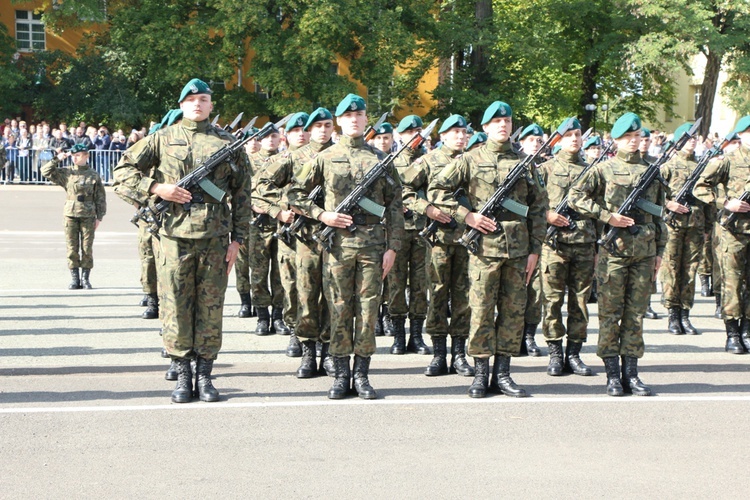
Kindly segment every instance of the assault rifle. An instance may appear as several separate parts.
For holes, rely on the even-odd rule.
[[[561,201],[555,209],[555,212],[562,215],[568,219],[568,225],[561,227],[550,225],[546,231],[545,241],[552,249],[557,250],[557,239],[559,230],[572,231],[576,229],[575,221],[578,220],[578,214],[568,206],[568,195]],[[609,143],[595,160],[584,169],[575,179],[574,183],[583,177],[590,170],[606,158],[614,143],[611,140]]]
[[[650,202],[643,197],[654,180],[667,184],[660,174],[660,168],[696,134],[700,126],[701,118],[698,118],[692,127],[675,141],[670,143],[666,149],[654,163],[650,164],[646,171],[642,174],[635,187],[616,213],[625,216],[632,216],[637,209],[657,217],[662,217],[662,207]],[[622,255],[616,248],[616,237],[620,228],[609,226],[608,232],[596,242],[614,256]],[[630,234],[636,234],[641,230],[636,224],[627,228]]]
[[[335,208],[335,212],[350,215],[358,206],[374,215],[382,218],[385,212],[385,208],[368,199],[366,195],[378,179],[385,177],[389,184],[393,185],[395,181],[387,174],[386,170],[393,162],[407,147],[413,150],[417,150],[429,136],[439,120],[435,119],[421,133],[416,135],[409,141],[401,146],[396,152],[392,152],[368,171],[362,180],[346,198]],[[324,228],[313,235],[313,239],[330,251],[332,242],[332,238],[336,228],[323,224]],[[356,231],[356,224],[352,223],[347,229],[351,232]]]
[[[435,238],[438,228],[443,227],[452,230],[458,227],[457,221],[452,216],[451,219],[448,223],[441,223],[436,220],[431,220],[430,224],[425,227],[419,234],[420,237],[424,238],[431,247],[434,246]],[[461,186],[452,195],[455,200],[459,202],[459,204],[471,210],[471,206],[465,191]]]
[[[305,226],[310,219],[302,215],[297,214],[293,222],[291,223],[286,223],[273,234],[273,237],[284,240],[285,242],[290,243],[293,237],[296,237],[297,233]],[[322,194],[322,187],[318,184],[308,196],[308,199],[317,204]]]
[[[692,192],[699,178],[702,174],[710,160],[721,152],[730,142],[725,138],[721,143],[713,147],[702,156],[696,167],[690,175],[683,186],[673,200],[685,206],[692,212],[691,201],[693,201]],[[676,223],[675,218],[677,214],[669,210],[664,217],[664,221],[674,227],[676,227]]]
[[[384,112],[379,119],[374,125],[367,127],[364,133],[364,139],[366,143],[373,139],[377,133],[377,129],[384,123],[388,115],[388,112]]]
[[[253,138],[261,138],[271,133],[275,127],[283,126],[292,116],[289,115],[275,124],[267,123],[261,130],[247,137],[225,145],[205,160],[191,172],[179,180],[175,185],[188,191],[199,187],[207,194],[219,201],[223,201],[226,196],[225,192],[212,183],[207,177],[221,164],[228,161],[233,171],[238,172],[240,168],[230,159]],[[161,215],[168,210],[173,202],[156,197],[153,202],[139,209],[131,219],[132,223],[138,226],[138,222],[142,220],[148,224],[148,231],[158,236],[158,231],[161,226]],[[250,130],[255,122],[255,118],[238,133],[240,137]],[[192,200],[183,205],[187,211],[193,202]]]
[[[720,223],[722,227],[728,228],[735,223],[736,219],[739,217],[740,213],[738,212],[731,212],[725,220]],[[750,202],[750,191],[745,191],[739,198],[740,201],[745,202]]]
[[[231,123],[231,124],[226,125],[223,129],[230,132],[239,124],[244,113],[245,112],[240,112],[237,116]]]
[[[518,181],[525,177],[542,151],[555,145],[572,127],[572,120],[569,120],[561,131],[557,130],[549,136],[548,140],[533,154],[527,156],[513,167],[499,187],[477,213],[493,220],[497,224],[497,217],[501,211],[508,211],[524,217],[528,216],[529,207],[511,199],[510,195]],[[464,246],[473,254],[478,253],[478,241],[482,233],[475,228],[471,228],[459,238],[458,243]]]

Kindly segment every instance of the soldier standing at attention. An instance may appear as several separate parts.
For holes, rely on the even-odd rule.
[[[587,338],[588,313],[587,304],[593,279],[596,235],[595,221],[574,215],[572,221],[560,214],[554,210],[567,195],[571,185],[581,174],[586,166],[580,158],[581,126],[577,118],[569,118],[563,122],[558,130],[563,131],[568,123],[572,125],[559,141],[560,151],[556,156],[539,167],[539,171],[546,186],[549,199],[546,217],[548,224],[559,227],[553,249],[547,241],[543,247],[541,269],[544,306],[543,332],[549,346],[549,361],[547,373],[552,376],[559,376],[565,372],[585,376],[593,375],[592,371],[580,358],[581,347]],[[567,290],[568,298],[567,331],[563,319],[562,308]],[[567,341],[564,360],[562,343],[567,332]],[[568,229],[571,221],[575,229]]]
[[[645,162],[649,164],[653,163],[656,159],[649,154],[649,151],[652,140],[650,129],[644,127],[641,130],[641,142],[639,146],[639,150],[642,158]],[[659,319],[658,314],[651,308],[651,296],[649,295],[648,305],[643,317],[649,319]],[[657,293],[656,281],[655,279],[651,290],[651,294]]]
[[[106,196],[102,180],[96,172],[88,166],[89,152],[85,145],[74,145],[68,153],[60,153],[42,168],[41,173],[52,182],[64,188],[67,194],[64,212],[64,223],[67,247],[68,265],[72,279],[68,289],[91,289],[90,272],[93,267],[93,246],[95,231],[106,213]],[[73,157],[73,165],[69,168],[63,168],[60,163],[69,156]]]
[[[497,214],[497,222],[459,204],[453,197],[455,190],[461,186],[466,191],[471,206],[478,209],[484,205],[519,161],[519,155],[514,152],[509,140],[512,129],[512,111],[509,105],[496,100],[486,110],[482,119],[482,126],[489,139],[484,145],[455,159],[432,180],[428,192],[429,199],[459,222],[476,229],[483,234],[479,239],[477,254],[469,255],[470,298],[471,312],[469,346],[468,352],[475,360],[475,378],[469,390],[469,397],[482,398],[487,394],[490,363],[490,357],[495,356],[489,390],[515,397],[527,397],[526,391],[515,384],[510,375],[510,358],[520,354],[524,325],[524,313],[526,305],[526,288],[536,267],[546,229],[545,214],[547,203],[546,195],[535,172],[529,171],[511,190],[510,197],[513,201],[528,206],[529,210],[526,218],[511,212]]]
[[[584,153],[586,163],[591,163],[597,159],[601,153],[602,143],[601,137],[597,136],[593,136],[588,139],[583,145],[582,149]]]
[[[394,267],[386,282],[385,290],[388,296],[389,311],[394,327],[394,342],[391,348],[391,354],[403,354],[409,352],[427,355],[432,353],[423,341],[422,330],[427,311],[427,274],[426,264],[428,256],[428,245],[419,235],[425,224],[424,216],[406,205],[414,200],[407,201],[408,188],[404,185],[403,194],[405,229],[400,251],[397,253]],[[414,136],[422,132],[423,122],[417,115],[410,115],[403,118],[396,129],[403,143],[409,143]],[[425,154],[425,149],[421,147],[416,152],[407,147],[395,160],[394,164],[402,180],[413,161]],[[405,337],[405,320],[408,313],[411,334],[407,343]],[[406,293],[408,287],[409,299],[407,306]],[[426,194],[422,192],[420,196],[423,200]]]
[[[607,374],[607,395],[622,396],[625,391],[648,397],[653,393],[638,377],[637,361],[644,353],[642,317],[647,305],[667,238],[666,229],[660,219],[654,220],[653,215],[638,213],[633,218],[615,213],[632,191],[647,167],[638,149],[641,141],[641,120],[635,113],[626,113],[615,122],[611,134],[617,145],[617,155],[591,169],[570,188],[569,207],[584,216],[598,219],[614,228],[620,228],[615,243],[621,256],[611,254],[601,247],[596,272],[599,284],[598,311],[600,325],[597,355],[604,360]],[[644,194],[647,201],[660,205],[664,197],[660,183],[655,180]],[[619,356],[623,357],[622,378],[620,373]]]
[[[692,136],[687,142],[684,147],[661,168],[661,175],[667,182],[671,192],[667,198],[666,208],[675,214],[668,231],[668,238],[661,270],[662,292],[662,305],[669,310],[668,329],[670,334],[680,335],[685,333],[695,335],[699,333],[690,322],[689,314],[694,302],[695,286],[695,277],[703,246],[705,229],[704,203],[697,201],[694,210],[678,203],[672,199],[682,188],[697,165],[695,154],[697,138]],[[675,141],[691,129],[693,123],[685,123],[674,132]]]
[[[126,151],[114,171],[116,186],[120,185],[141,198],[139,205],[144,206],[152,194],[173,204],[163,215],[160,229],[158,279],[163,300],[161,304],[164,346],[177,364],[178,380],[171,400],[176,403],[190,402],[193,393],[191,359],[196,359],[196,391],[202,401],[218,401],[220,395],[211,382],[212,368],[221,346],[223,306],[228,277],[246,233],[251,216],[249,167],[244,152],[236,154],[232,161],[238,168],[234,170],[229,162],[222,163],[207,179],[231,197],[231,206],[224,200],[217,200],[199,188],[189,191],[175,185],[181,177],[192,171],[219,149],[236,140],[232,135],[209,124],[208,117],[213,108],[210,89],[206,83],[194,78],[183,89],[178,101],[183,114],[182,122],[145,137]],[[153,168],[153,177],[146,177]],[[122,196],[129,203],[135,200]]]
[[[469,304],[469,291],[470,287],[468,269],[469,258],[467,249],[456,242],[463,232],[464,226],[425,198],[432,198],[428,191],[431,182],[451,161],[460,156],[466,144],[467,137],[466,133],[467,123],[463,116],[455,114],[445,120],[439,130],[441,146],[429,152],[412,163],[403,175],[405,207],[417,214],[421,214],[440,223],[434,239],[429,262],[430,300],[427,311],[426,330],[433,344],[434,356],[424,372],[425,376],[437,376],[454,372],[464,376],[474,376],[474,371],[466,359],[466,342],[469,336],[470,311]],[[447,338],[450,334],[452,356],[450,369],[447,362]],[[449,323],[448,314],[449,300],[451,304],[451,317]],[[420,191],[427,196],[420,196]]]
[[[738,134],[741,143],[740,147],[724,155],[723,159],[710,162],[693,191],[694,195],[703,202],[713,204],[716,194],[714,189],[722,185],[725,190],[722,219],[729,215],[736,214],[734,222],[726,224],[721,232],[721,292],[722,316],[724,320],[727,334],[725,350],[733,354],[741,354],[750,351],[750,299],[746,291],[749,286],[747,266],[749,261],[750,237],[750,203],[739,199],[750,191],[748,173],[750,166],[750,116],[745,116],[739,120],[733,132]]]
[[[334,210],[362,180],[365,175],[383,158],[383,154],[365,143],[364,136],[367,119],[365,100],[351,93],[336,108],[337,122],[342,131],[339,142],[319,154],[297,174],[290,196],[291,204],[305,215],[337,229],[332,238],[330,252],[325,252],[325,285],[330,312],[331,328],[330,352],[334,361],[335,379],[327,397],[333,399],[343,399],[349,390],[352,376],[349,363],[350,355],[354,353],[354,387],[360,398],[373,400],[377,396],[368,379],[371,357],[376,348],[374,330],[380,302],[382,281],[391,269],[403,238],[403,210],[401,196],[401,184],[396,170],[391,166],[387,172],[393,183],[384,178],[378,179],[366,195],[369,199],[385,208],[385,224],[381,224],[381,217],[360,210],[349,216]],[[325,200],[323,209],[308,200],[309,193],[318,185],[322,186]],[[351,225],[355,225],[356,231],[347,230]]]

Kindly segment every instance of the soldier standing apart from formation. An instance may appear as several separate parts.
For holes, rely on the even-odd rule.
[[[163,200],[173,202],[162,216],[162,225],[159,230],[158,279],[163,301],[161,305],[164,346],[177,365],[178,379],[171,398],[174,403],[188,403],[193,395],[191,359],[196,359],[196,392],[201,401],[218,401],[220,395],[211,382],[212,367],[221,347],[223,307],[229,273],[236,259],[239,247],[247,236],[247,226],[251,217],[249,166],[244,152],[237,153],[234,158],[220,165],[207,179],[231,197],[231,207],[226,200],[217,200],[199,188],[189,191],[176,185],[180,178],[191,172],[217,151],[235,140],[232,135],[209,124],[208,117],[213,108],[210,89],[205,82],[194,78],[183,89],[178,102],[184,115],[181,122],[144,138],[126,151],[114,171],[116,186],[121,185],[141,197],[141,205],[147,204],[149,196],[156,195]],[[153,168],[153,178],[148,176]]]
[[[527,397],[526,391],[515,384],[510,375],[510,358],[520,354],[524,325],[524,313],[526,305],[526,290],[538,260],[546,228],[545,215],[547,204],[546,194],[540,184],[538,176],[531,169],[512,189],[508,198],[529,207],[528,217],[524,218],[512,212],[497,213],[496,222],[458,203],[452,195],[460,187],[466,191],[471,206],[478,210],[488,201],[521,158],[513,150],[509,140],[512,129],[512,110],[508,104],[497,100],[488,107],[483,116],[482,126],[489,139],[485,144],[455,159],[434,178],[428,190],[429,199],[459,222],[476,229],[483,235],[478,239],[478,253],[469,255],[470,299],[471,314],[468,352],[475,360],[475,378],[469,390],[469,397],[482,398],[487,394],[491,356],[495,356],[489,390],[515,397]]]
[[[599,292],[598,297],[599,337],[597,354],[604,362],[607,374],[607,395],[620,397],[626,392],[649,397],[653,392],[638,378],[638,359],[644,355],[643,326],[642,316],[646,309],[656,275],[659,269],[667,235],[663,222],[649,214],[639,212],[631,217],[615,213],[633,190],[641,176],[648,168],[638,149],[641,141],[641,120],[635,113],[626,113],[617,120],[610,132],[617,145],[617,155],[591,169],[570,188],[569,207],[584,216],[598,219],[612,227],[619,229],[615,242],[619,255],[614,255],[601,246],[596,272]],[[648,201],[661,206],[664,196],[660,182],[654,181],[643,196]],[[623,362],[621,376],[620,369],[620,355]]]
[[[434,376],[457,373],[463,376],[474,376],[474,371],[466,359],[466,343],[469,336],[470,311],[469,306],[469,283],[468,266],[469,258],[467,249],[456,242],[463,232],[465,226],[427,200],[430,196],[428,189],[432,180],[452,161],[461,155],[467,140],[467,122],[463,116],[454,114],[445,120],[439,130],[441,146],[416,159],[403,173],[404,204],[407,209],[427,217],[426,224],[436,220],[440,224],[434,237],[429,262],[430,300],[427,311],[426,332],[430,335],[435,355],[423,373],[427,376]],[[447,362],[447,336],[451,337],[451,366]],[[448,313],[449,301],[451,305],[451,317],[449,322]]]
[[[643,127],[641,130],[641,142],[639,148],[642,160],[649,164],[653,163],[657,159],[649,154],[649,151],[652,140],[650,129]],[[651,302],[651,296],[649,295],[647,308],[643,317],[649,319],[659,319],[658,314],[652,309]],[[651,294],[657,293],[656,281],[655,279],[651,290]]]
[[[703,247],[706,220],[703,202],[695,200],[693,209],[678,203],[672,199],[682,188],[697,165],[695,154],[697,139],[694,135],[687,142],[683,148],[661,168],[661,174],[668,184],[670,190],[665,207],[675,215],[668,229],[668,238],[661,269],[662,293],[662,304],[668,311],[668,331],[674,335],[688,334],[695,335],[699,333],[690,322],[689,314],[694,302],[695,288],[695,278]],[[674,132],[675,142],[692,127],[693,123],[685,123]]]
[[[722,219],[731,214],[736,214],[736,219],[733,223],[725,225],[721,232],[720,248],[721,264],[721,286],[722,316],[724,320],[727,334],[725,350],[733,354],[742,354],[750,351],[750,295],[747,291],[750,286],[748,279],[748,266],[750,262],[750,203],[739,199],[750,190],[750,116],[745,116],[739,120],[733,132],[738,134],[741,143],[740,147],[724,155],[723,159],[710,162],[693,191],[694,195],[703,202],[713,204],[715,196],[715,188],[723,186],[725,192]]]
[[[593,375],[592,371],[580,358],[581,347],[587,338],[588,315],[587,304],[593,279],[596,236],[595,222],[588,218],[582,218],[573,213],[571,221],[554,210],[567,195],[571,185],[581,174],[586,166],[580,157],[581,137],[581,126],[577,118],[569,118],[563,122],[558,130],[566,130],[559,143],[561,149],[556,156],[539,167],[540,173],[546,186],[549,202],[546,217],[548,224],[559,227],[554,248],[546,241],[542,251],[541,270],[544,306],[543,332],[549,346],[549,361],[547,373],[553,377],[568,373],[586,376]],[[568,297],[567,329],[563,319],[562,308],[566,293]],[[564,360],[562,343],[567,332],[567,341]]]
[[[350,354],[354,354],[354,386],[360,398],[373,399],[377,396],[368,379],[371,358],[376,349],[374,330],[381,298],[382,281],[392,268],[403,237],[404,224],[400,182],[397,171],[392,166],[386,170],[392,182],[383,177],[377,180],[366,195],[373,202],[385,207],[385,224],[381,223],[381,217],[359,209],[351,215],[336,212],[335,208],[347,197],[363,178],[384,156],[379,150],[365,144],[364,133],[367,121],[365,100],[356,95],[350,94],[339,103],[336,110],[337,122],[342,131],[339,142],[319,154],[298,173],[290,197],[293,205],[305,215],[336,229],[332,237],[330,252],[325,253],[324,284],[330,309],[331,331],[330,352],[334,361],[335,379],[327,397],[333,399],[345,398],[351,383]],[[322,186],[325,200],[323,208],[305,201],[313,189],[318,185]],[[356,231],[347,230],[354,224]]]
[[[67,194],[64,212],[64,224],[67,247],[67,258],[72,280],[68,287],[70,289],[91,289],[90,272],[93,267],[93,245],[95,231],[106,213],[106,196],[102,180],[96,172],[88,166],[89,154],[88,149],[82,145],[74,145],[68,153],[60,153],[42,168],[41,173],[52,182],[64,188]],[[61,162],[69,156],[73,157],[73,165],[68,168],[61,167]]]

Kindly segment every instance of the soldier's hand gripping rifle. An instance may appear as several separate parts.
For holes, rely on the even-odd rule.
[[[297,234],[311,219],[297,213],[293,222],[284,224],[273,236],[278,239],[282,239],[289,244]],[[322,193],[322,187],[319,185],[314,188],[312,192],[308,195],[308,199],[317,204],[319,204]]]
[[[692,203],[694,200],[692,194],[693,189],[711,159],[721,153],[730,142],[725,138],[721,143],[713,147],[702,156],[696,167],[691,173],[683,186],[674,198],[676,202],[687,207],[690,213],[692,210]],[[676,227],[676,223],[675,218],[677,214],[669,210],[664,217],[664,221],[674,227]]]
[[[478,212],[481,215],[489,218],[497,224],[497,215],[503,211],[508,211],[527,218],[529,207],[513,200],[510,196],[517,182],[525,177],[531,170],[537,157],[546,149],[552,147],[573,127],[570,119],[562,131],[557,130],[551,134],[546,142],[533,154],[527,156],[515,165],[498,188]],[[461,236],[457,242],[466,247],[471,254],[476,254],[478,250],[478,241],[482,233],[478,229],[472,228]]]
[[[555,209],[555,212],[562,215],[568,219],[568,226],[561,226],[550,225],[547,230],[545,238],[545,242],[553,249],[557,250],[557,239],[559,231],[573,231],[577,227],[575,223],[578,219],[579,215],[568,206],[568,195],[567,194]],[[590,170],[606,158],[614,143],[612,140],[609,143],[595,160],[584,169],[576,178],[573,183],[577,182],[580,179]]]
[[[642,174],[635,187],[618,210],[617,214],[630,217],[634,215],[637,209],[657,217],[662,217],[662,207],[650,202],[643,197],[652,183],[656,180],[666,185],[666,181],[660,176],[660,168],[665,163],[678,151],[683,148],[687,141],[697,133],[701,122],[700,117],[691,128],[675,141],[671,143],[654,163],[650,164],[646,171]],[[608,231],[597,241],[598,245],[604,247],[610,254],[620,257],[621,253],[616,249],[616,237],[620,228],[609,225]],[[627,228],[630,234],[637,234],[640,229],[636,224]]]
[[[733,225],[741,213],[742,212],[731,212],[728,217],[724,220],[720,222],[721,227],[729,228]],[[738,199],[742,202],[750,202],[750,191],[745,191]],[[727,210],[723,209],[725,211]]]
[[[455,229],[459,226],[457,222],[452,216],[448,223],[442,223],[436,220],[431,220],[430,224],[425,227],[419,234],[420,237],[424,238],[431,247],[434,246],[437,230],[441,227],[451,230]],[[451,195],[461,205],[470,210],[472,209],[464,188],[460,187]]]
[[[421,134],[416,135],[409,141],[401,146],[396,152],[392,152],[368,171],[362,180],[346,198],[335,208],[335,212],[350,215],[358,206],[374,215],[383,218],[386,209],[365,197],[377,180],[384,176],[391,186],[395,181],[387,174],[387,170],[396,158],[407,148],[414,150],[418,149],[429,136],[439,120],[435,119],[425,128]],[[324,225],[324,228],[313,235],[313,239],[330,252],[332,241],[336,228]],[[347,229],[351,232],[356,231],[356,226],[353,222]]]

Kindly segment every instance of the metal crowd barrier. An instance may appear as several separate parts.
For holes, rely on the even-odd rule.
[[[41,175],[41,167],[53,158],[57,153],[53,150],[46,149],[42,150],[37,149],[23,150],[15,148],[5,148],[6,161],[0,167],[0,181],[4,184],[51,184],[48,180]],[[123,151],[111,150],[90,150],[89,164],[101,177],[105,185],[111,185],[113,181],[113,170],[122,155]],[[69,158],[62,162],[64,166],[71,166],[73,161]]]

